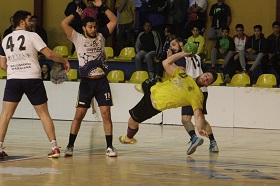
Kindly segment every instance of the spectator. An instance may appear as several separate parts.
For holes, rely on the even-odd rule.
[[[248,74],[251,75],[251,83],[254,84],[257,80],[258,76],[262,73],[255,69],[257,69],[261,70],[261,68],[259,68],[260,63],[264,56],[267,52],[267,43],[266,38],[265,38],[263,33],[262,32],[262,26],[260,25],[255,25],[254,28],[254,35],[250,36],[248,41],[245,46],[245,50],[244,51],[240,51],[239,54],[240,63],[242,68],[246,67],[246,60],[254,60],[254,62],[250,69],[249,68]]]
[[[272,24],[273,33],[267,37],[267,42],[268,56],[269,60],[271,63],[273,68],[273,72],[272,72],[277,78],[278,83],[279,85],[280,67],[278,64],[278,63],[280,60],[280,37],[279,39],[280,33],[280,22],[276,21]],[[265,70],[266,72],[269,70]]]
[[[86,7],[86,6],[83,2],[82,0],[74,0],[68,4],[64,12],[65,16],[68,16],[76,12],[77,8],[81,8],[83,11]],[[76,31],[79,33],[81,33],[83,32],[82,27],[82,22],[80,17],[74,17],[76,18],[72,21],[70,26]],[[75,50],[75,45],[72,43],[71,55],[73,55],[76,49]]]
[[[227,65],[229,61],[232,57],[235,49],[234,41],[233,40],[229,35],[230,28],[228,26],[224,26],[222,29],[222,36],[217,39],[215,46],[211,51],[211,60],[212,68],[215,69],[215,66],[217,59],[224,59],[224,61],[220,70],[221,71],[223,71],[223,68]]]
[[[60,84],[64,82],[65,81],[67,81],[67,75],[63,69],[62,68],[61,64],[59,63],[54,63],[51,71],[50,72],[50,79],[52,83],[56,84]]]
[[[143,29],[145,22],[149,20],[149,16],[147,11],[148,5],[147,1],[145,0],[140,0],[141,2],[141,6],[139,8],[139,29],[138,27],[139,32],[143,31]]]
[[[117,10],[119,14],[118,32],[117,39],[117,49],[116,53],[119,54],[122,48],[129,46],[134,46],[134,33],[133,29],[135,25],[135,9],[134,2],[130,0],[117,0],[116,3],[115,7]],[[125,35],[126,33],[126,37]]]
[[[45,81],[50,81],[50,74],[51,68],[49,64],[48,63],[44,63],[41,68],[41,76],[44,82]]]
[[[193,26],[196,25],[200,28],[200,34],[203,35],[204,33],[206,21],[206,20],[207,0],[191,0],[189,1],[188,14],[188,21],[186,24],[185,28],[185,32],[184,37],[187,38],[191,36],[192,34],[191,29],[192,31]]]
[[[97,19],[98,10],[97,7],[94,6],[92,2],[94,1],[92,0],[87,0],[87,6],[84,10],[81,17],[82,21],[85,17],[94,17],[92,18]]]
[[[48,45],[48,40],[47,33],[45,29],[39,26],[38,21],[38,17],[33,15],[31,18],[32,25],[31,30],[39,35],[46,44]]]
[[[170,43],[173,38],[175,38],[175,33],[172,26],[171,25],[167,25],[165,28],[165,31],[164,31],[166,38],[165,42],[163,46],[163,50],[162,51],[159,59],[158,70],[158,75],[159,77],[163,77],[163,73],[164,69],[162,64],[163,60],[165,60],[167,57],[167,51],[170,47]]]
[[[7,28],[4,32],[3,38],[14,31],[15,29],[13,21],[13,16],[10,17],[10,22],[11,26],[10,24],[9,28]]]
[[[209,13],[210,19],[212,23],[211,22],[211,26],[209,30],[208,37],[209,40],[215,40],[219,37],[221,36],[222,28],[225,26],[229,26],[229,25],[231,21],[231,12],[229,6],[227,5],[223,2],[225,0],[217,0],[217,3],[212,5]]]
[[[153,58],[157,57],[161,52],[162,47],[161,42],[161,40],[159,34],[154,30],[152,30],[152,24],[150,21],[146,21],[144,25],[144,31],[139,33],[138,37],[137,38],[135,46],[136,50],[135,62],[136,66],[136,70],[142,70],[142,61],[145,59],[147,63],[147,69],[149,74],[149,78],[153,80],[154,75],[153,64]]]
[[[188,2],[185,0],[175,0],[173,4],[173,25],[176,37],[184,38],[188,38],[184,36],[184,25],[186,24],[187,20],[187,16]]]
[[[204,37],[200,35],[200,31],[201,31],[200,27],[196,25],[194,25],[191,31],[192,31],[192,37],[191,35],[188,39],[188,42],[194,42],[198,47],[197,53],[195,53],[201,57],[201,61],[203,61],[203,60],[206,56],[205,52],[204,51],[205,45],[205,41]]]

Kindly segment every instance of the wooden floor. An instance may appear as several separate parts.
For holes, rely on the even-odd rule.
[[[119,150],[119,156],[115,158],[105,157],[105,140],[102,123],[83,122],[82,126],[75,145],[74,156],[69,158],[49,159],[46,156],[50,150],[50,146],[39,120],[13,119],[10,124],[4,145],[6,147],[5,151],[9,154],[9,158],[0,161],[0,186],[31,185],[50,186],[59,185],[102,185],[140,186],[179,185],[209,185],[213,186],[250,185],[280,185],[280,130],[241,129],[225,128],[213,128],[214,133],[220,149],[220,153],[213,154],[208,152],[209,142],[207,138],[192,156],[187,156],[185,152],[188,146],[189,137],[182,126],[167,126],[142,124],[136,137],[139,142],[135,145],[124,145],[119,143],[118,137],[126,133],[127,123],[114,123],[114,146]],[[68,135],[71,121],[55,121],[58,144],[61,146],[62,156],[68,141]]]

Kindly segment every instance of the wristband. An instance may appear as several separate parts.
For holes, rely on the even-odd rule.
[[[105,4],[103,4],[98,8],[103,12],[104,12],[109,9]]]
[[[73,15],[75,19],[81,19],[80,15],[78,14],[80,13],[75,12],[71,14]]]

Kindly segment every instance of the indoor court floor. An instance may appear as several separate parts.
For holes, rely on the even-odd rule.
[[[134,145],[123,145],[118,140],[118,136],[126,134],[127,123],[114,123],[114,145],[119,151],[118,157],[105,157],[105,140],[102,122],[83,122],[75,144],[74,157],[63,158],[63,153],[67,144],[71,121],[54,121],[58,143],[61,148],[61,157],[57,159],[48,159],[47,155],[50,150],[50,145],[39,120],[19,119],[12,119],[9,126],[4,145],[9,158],[0,159],[0,186],[15,185],[61,186],[66,185],[85,186],[89,185],[104,186],[157,186],[166,185],[170,186],[193,185],[202,186],[206,185],[215,186],[280,185],[280,130],[247,129],[237,128],[212,128],[220,149],[220,153],[208,153],[209,140],[205,139],[204,144],[197,148],[196,152],[189,156],[185,154],[188,146],[189,137],[182,126],[141,124],[138,134],[134,137],[139,141]]]

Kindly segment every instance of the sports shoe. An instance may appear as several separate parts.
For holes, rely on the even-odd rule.
[[[143,89],[142,88],[142,84],[136,84],[134,87],[138,92],[143,93],[144,93]]]
[[[122,144],[133,144],[137,143],[137,140],[134,138],[133,138],[130,140],[128,140],[126,136],[121,136],[120,135],[119,140]]]
[[[48,158],[56,158],[60,157],[60,151],[58,147],[55,148],[55,149],[51,151],[48,155]]]
[[[118,153],[117,149],[112,146],[113,147],[108,147],[106,153],[107,156],[112,157],[117,157]]]
[[[202,138],[195,136],[193,138],[189,143],[191,143],[191,144],[186,153],[188,154],[186,155],[190,155],[193,154],[196,150],[197,147],[203,144],[204,141],[203,138]]]
[[[0,151],[0,159],[4,159],[4,158],[8,157],[8,153],[7,155],[3,150],[1,153]]]
[[[66,147],[66,149],[64,153],[64,157],[68,157],[73,156],[73,148],[75,147]]]
[[[214,140],[213,139],[210,143],[209,150],[210,152],[217,153],[219,152],[219,149],[216,141]]]

